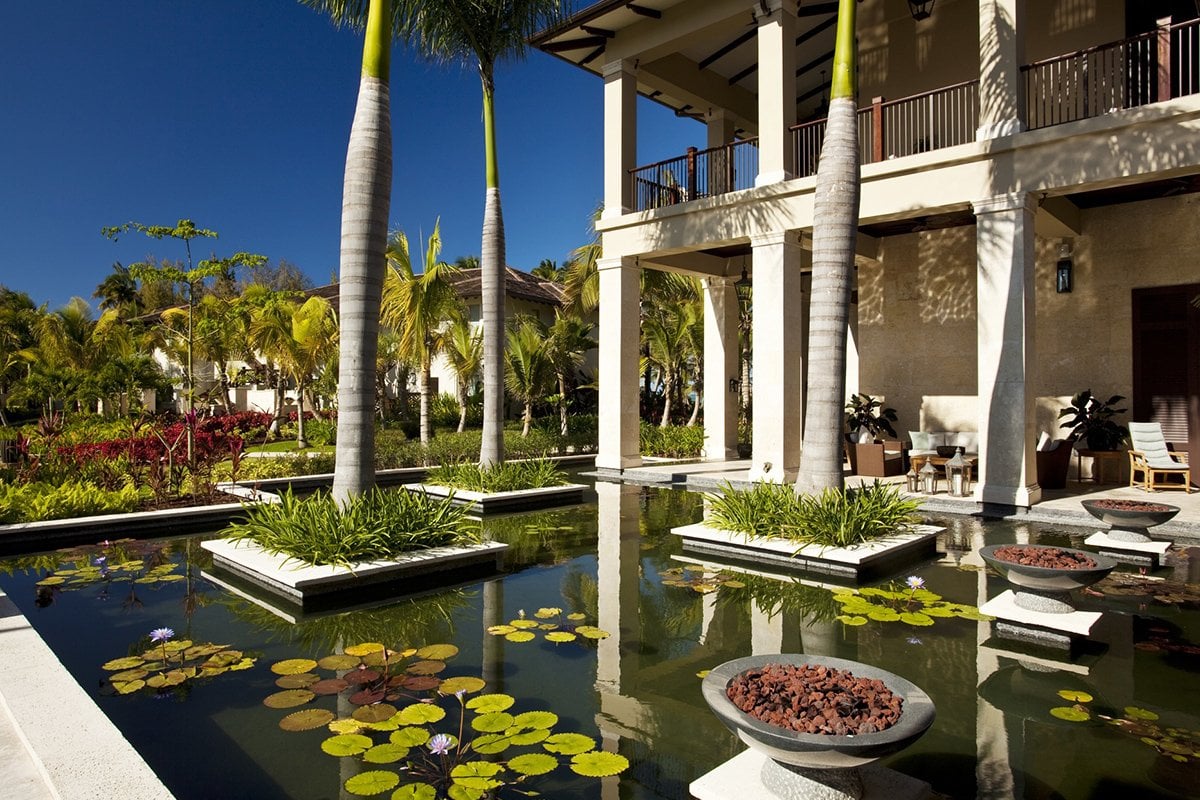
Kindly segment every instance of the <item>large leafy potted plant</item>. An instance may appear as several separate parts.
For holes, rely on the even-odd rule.
[[[884,432],[894,437],[898,435],[891,424],[898,419],[895,409],[883,406],[882,401],[865,394],[852,394],[845,408],[845,422],[854,441],[859,441],[861,433],[867,433],[873,438]]]
[[[1071,405],[1060,410],[1058,418],[1071,417],[1066,421],[1061,423],[1059,427],[1071,430],[1068,437],[1072,442],[1084,442],[1088,450],[1107,451],[1117,450],[1129,438],[1129,432],[1126,427],[1117,423],[1112,417],[1127,412],[1126,408],[1112,408],[1126,398],[1117,394],[1102,402],[1089,389],[1076,394],[1071,401]]]

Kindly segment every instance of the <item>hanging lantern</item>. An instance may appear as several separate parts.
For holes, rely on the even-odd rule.
[[[949,494],[958,497],[971,496],[971,466],[963,457],[963,448],[960,447],[952,458],[945,465],[947,485]]]
[[[930,460],[927,459],[919,473],[921,481],[921,492],[931,495],[937,492],[938,471],[933,465]]]
[[[910,12],[914,20],[919,21],[927,19],[931,16],[934,4],[937,0],[908,0],[908,4],[910,8]]]

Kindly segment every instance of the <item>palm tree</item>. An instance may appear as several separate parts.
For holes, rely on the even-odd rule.
[[[598,346],[596,340],[590,337],[594,326],[573,315],[558,312],[554,323],[550,326],[545,344],[549,361],[558,385],[557,401],[559,406],[560,424],[560,435],[564,437],[568,435],[568,390],[574,387],[567,385],[582,365],[586,352]]]
[[[42,312],[37,308],[28,294],[14,291],[0,285],[0,424],[9,425],[5,411],[8,405],[10,393],[29,373],[31,366],[36,360],[36,330],[38,319]]]
[[[559,267],[556,261],[549,259],[544,259],[530,272],[533,276],[546,281],[558,283],[562,282],[565,272],[565,267]]]
[[[421,273],[414,272],[407,236],[401,231],[395,231],[391,236],[387,253],[388,270],[385,278],[381,315],[382,323],[399,333],[402,358],[418,365],[418,387],[420,395],[420,441],[427,445],[431,437],[429,414],[431,395],[432,359],[443,349],[442,338],[447,325],[464,316],[464,309],[450,280],[458,269],[439,260],[441,248],[440,223],[436,223],[427,244]]]
[[[100,301],[100,310],[118,310],[129,316],[136,316],[142,313],[142,304],[137,282],[130,270],[119,263],[113,263],[113,272],[100,282],[92,296]]]
[[[250,335],[257,348],[275,361],[296,384],[298,418],[297,423],[297,448],[308,447],[304,431],[305,393],[314,377],[336,351],[338,326],[331,306],[326,299],[314,295],[301,304],[293,300],[283,299],[261,305],[250,327]]]
[[[703,309],[701,289],[698,279],[660,271],[642,270],[642,323],[643,351],[646,355],[647,363],[658,370],[664,393],[664,405],[660,427],[668,427],[674,400],[682,392],[685,375],[696,372],[695,366],[702,352],[702,345],[697,349],[697,342],[702,342]]]
[[[405,15],[394,13],[394,0],[301,0],[306,4],[329,14],[336,23],[365,27],[362,69],[354,119],[351,128],[344,175],[339,282],[340,350],[338,380],[338,425],[333,496],[340,504],[374,485],[375,413],[375,375],[380,303],[385,272],[392,171],[389,83],[391,41]]]
[[[534,317],[522,316],[515,320],[507,335],[507,346],[505,353],[507,387],[524,405],[522,437],[528,436],[531,426],[534,404],[545,395],[552,369],[546,344],[547,331],[544,325]]]
[[[481,334],[465,319],[459,319],[452,323],[445,333],[444,342],[444,355],[456,378],[456,396],[460,409],[458,432],[462,433],[465,429],[467,419],[470,388],[482,369],[483,348]]]
[[[501,210],[494,110],[495,66],[502,57],[522,55],[531,36],[555,20],[564,6],[560,0],[425,0],[413,8],[413,29],[424,52],[431,57],[469,64],[477,68],[482,84],[482,104],[485,146],[486,190],[481,259],[481,277],[484,360],[483,370],[484,414],[480,464],[487,465],[503,461],[503,377],[504,373],[505,263],[504,231]]]
[[[842,423],[845,398],[846,340],[859,201],[859,172],[856,97],[857,88],[855,28],[856,0],[840,0],[828,119],[817,175],[814,211],[813,257],[810,313],[808,398],[805,419],[801,464],[796,485],[797,493],[816,492],[828,487],[842,488]]]

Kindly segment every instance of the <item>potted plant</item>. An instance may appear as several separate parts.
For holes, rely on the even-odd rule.
[[[1079,393],[1072,398],[1071,405],[1060,410],[1058,418],[1071,417],[1059,426],[1070,429],[1069,439],[1073,442],[1084,441],[1088,450],[1109,451],[1117,450],[1129,437],[1129,430],[1112,419],[1115,415],[1125,413],[1127,409],[1112,407],[1126,398],[1117,394],[1102,402],[1093,395],[1090,389]]]
[[[866,394],[852,394],[845,408],[845,419],[852,441],[863,441],[866,435],[865,441],[872,441],[882,433],[886,433],[893,437],[898,436],[890,423],[897,420],[897,414],[894,408],[882,407],[882,402]]]

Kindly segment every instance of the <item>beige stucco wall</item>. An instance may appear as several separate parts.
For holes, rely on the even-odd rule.
[[[862,106],[878,95],[892,100],[979,77],[979,7],[978,0],[938,0],[931,18],[918,24],[911,17],[906,0],[872,0],[861,7],[858,21],[860,82],[859,101]],[[1118,0],[1025,0],[1026,26],[1025,63],[1121,39],[1125,36],[1124,5]]]
[[[1060,240],[1038,238],[1035,273],[1037,429],[1061,436],[1056,415],[1072,394],[1090,387],[1096,394],[1132,396],[1131,289],[1195,282],[1194,254],[1200,249],[1200,194],[1099,207],[1081,212],[1081,235],[1073,240],[1074,288],[1070,294],[1055,293],[1055,271]],[[863,262],[858,269],[858,329],[860,352],[860,392],[883,396],[899,415],[898,431],[958,429],[975,414],[976,358],[975,228],[961,227],[885,238],[881,242],[878,263]]]

